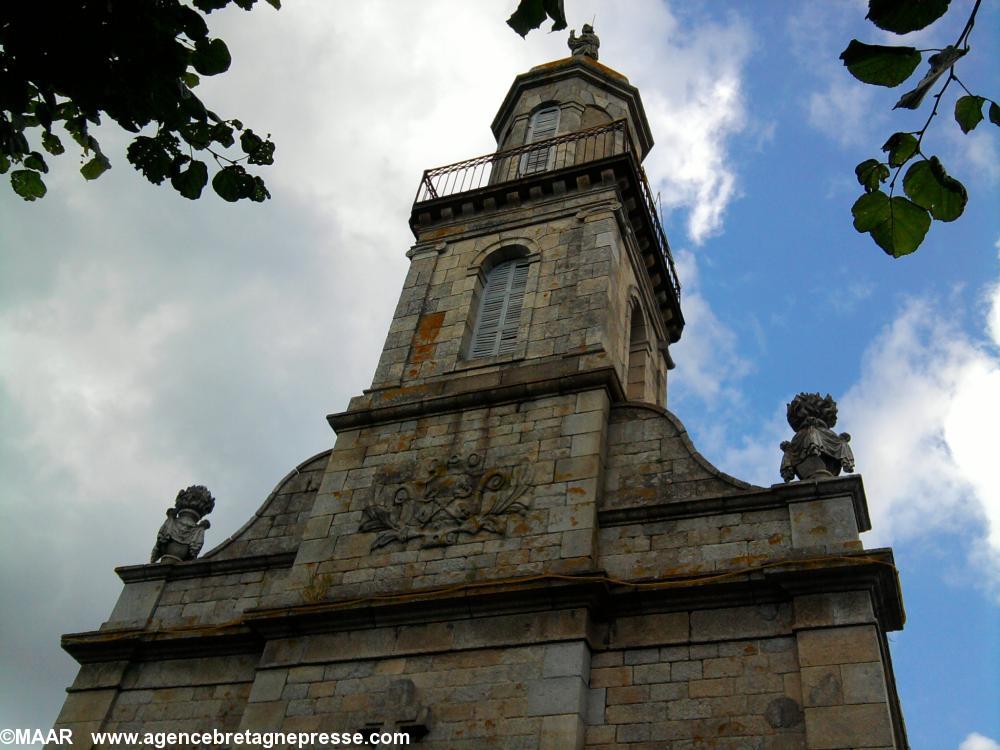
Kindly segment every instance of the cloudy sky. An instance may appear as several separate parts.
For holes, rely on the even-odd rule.
[[[565,34],[532,33],[524,42],[503,24],[515,1],[289,2],[282,10],[226,11],[211,19],[235,56],[231,72],[202,85],[211,108],[274,135],[277,164],[264,172],[274,199],[263,205],[228,205],[208,194],[195,203],[147,183],[124,161],[124,140],[109,127],[100,138],[115,167],[95,184],[84,184],[72,154],[55,160],[46,199],[29,205],[0,188],[0,563],[0,726],[47,726],[54,719],[76,666],[57,646],[60,633],[94,629],[106,618],[121,587],[112,567],[143,562],[177,489],[206,483],[218,499],[208,545],[236,530],[291,467],[333,443],[325,418],[369,384],[407,263],[409,208],[423,169],[492,151],[489,124],[515,74],[566,54]],[[852,36],[875,43],[887,38],[864,20],[864,2],[666,3],[565,0],[572,27],[596,18],[603,62],[627,75],[641,90],[656,144],[646,163],[679,265],[688,327],[674,355],[668,400],[707,457],[726,471],[758,483],[776,482],[785,403],[799,390],[833,393],[866,485],[874,526],[865,544],[895,547],[910,622],[891,638],[896,675],[914,749],[998,750],[1000,690],[1000,478],[994,467],[1000,411],[1000,251],[998,131],[987,122],[965,137],[950,119],[951,92],[926,142],[972,194],[965,215],[952,225],[936,224],[917,255],[894,262],[850,227],[850,207],[858,193],[852,170],[896,130],[917,129],[927,114],[890,111],[899,93],[860,85],[836,59]],[[986,0],[960,73],[970,89],[998,97],[1000,4]],[[941,47],[955,39],[973,2],[956,0],[948,16],[913,40],[920,47]]]

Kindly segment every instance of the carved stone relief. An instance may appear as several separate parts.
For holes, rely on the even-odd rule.
[[[427,468],[425,476],[395,477],[387,476],[376,486],[373,499],[363,510],[363,519],[358,532],[379,532],[371,544],[371,551],[395,542],[405,543],[413,539],[419,539],[421,548],[454,545],[463,535],[470,536],[483,532],[504,535],[508,516],[525,512],[529,508],[520,500],[527,490],[524,467],[485,469],[482,456],[473,452],[466,457],[454,455],[447,459],[432,462]]]

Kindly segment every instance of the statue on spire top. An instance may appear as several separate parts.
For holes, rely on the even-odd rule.
[[[568,40],[568,45],[573,56],[583,55],[598,61],[598,50],[600,43],[598,36],[594,32],[593,27],[589,24],[584,24],[582,28],[582,32],[580,37],[576,37],[575,30],[572,29]]]

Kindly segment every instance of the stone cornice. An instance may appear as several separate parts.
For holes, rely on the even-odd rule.
[[[124,583],[154,580],[173,580],[266,570],[276,568],[290,568],[294,561],[296,552],[288,552],[249,556],[226,559],[199,558],[194,560],[173,564],[159,563],[116,567],[115,572]]]
[[[358,599],[303,604],[289,607],[247,610],[238,621],[189,628],[108,630],[64,635],[61,646],[81,663],[130,659],[175,658],[260,651],[267,640],[316,633],[329,633],[578,608],[587,609],[594,620],[602,623],[621,616],[699,610],[788,601],[795,596],[857,590],[870,591],[879,626],[886,631],[901,629],[905,617],[893,558],[890,550],[872,550],[837,556],[788,560],[706,577],[622,582],[609,579],[600,571],[578,576],[540,576]]]
[[[860,475],[847,475],[834,478],[776,484],[770,487],[703,499],[687,501],[661,503],[623,508],[599,510],[599,522],[602,527],[654,522],[676,519],[784,507],[793,503],[847,496],[851,498],[858,527],[861,532],[870,530],[871,523],[862,481]]]
[[[578,358],[574,356],[541,363],[512,366],[475,376],[455,377],[410,388],[391,389],[400,400],[395,403],[376,404],[330,415],[326,419],[336,432],[344,430],[453,412],[469,408],[492,406],[546,396],[578,392],[602,387],[606,388],[612,401],[624,400],[624,394],[616,372],[610,367],[577,371]]]

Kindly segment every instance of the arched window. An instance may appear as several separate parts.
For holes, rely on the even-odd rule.
[[[489,271],[481,296],[470,352],[472,358],[493,356],[513,352],[516,348],[530,262],[525,257],[500,263]]]
[[[645,320],[638,302],[634,301],[631,307],[628,359],[628,381],[626,391],[629,400],[642,401],[647,400],[646,387],[649,353],[649,347]]]
[[[546,140],[555,136],[558,129],[560,111],[558,107],[553,106],[538,110],[532,117],[529,126],[526,139],[526,145]],[[545,171],[549,168],[550,157],[553,151],[552,147],[543,147],[525,153],[521,161],[521,174],[530,174]]]

